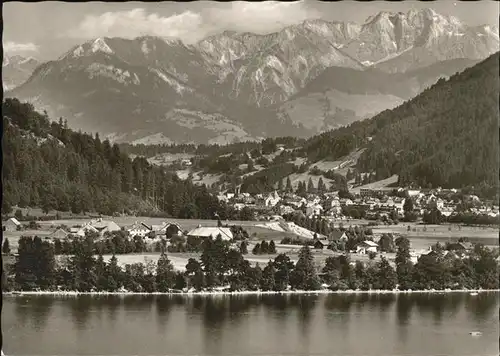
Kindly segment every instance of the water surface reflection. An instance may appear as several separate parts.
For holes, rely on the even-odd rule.
[[[2,325],[6,353],[24,355],[78,354],[121,355],[272,355],[346,355],[350,354],[377,355],[415,355],[438,354],[459,355],[498,354],[498,293],[482,293],[476,297],[460,293],[443,295],[409,294],[394,295],[390,294],[275,295],[225,296],[86,296],[72,297],[28,296],[4,298]],[[480,330],[484,335],[476,339],[469,337],[470,330]]]

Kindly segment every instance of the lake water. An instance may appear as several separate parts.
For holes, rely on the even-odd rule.
[[[462,292],[444,295],[417,294],[409,295],[284,295],[210,296],[91,296],[69,297],[39,296],[4,296],[2,314],[3,351],[8,355],[228,355],[344,355],[498,355],[499,329],[499,293],[481,293],[476,297]],[[481,331],[481,336],[470,336],[470,331]]]

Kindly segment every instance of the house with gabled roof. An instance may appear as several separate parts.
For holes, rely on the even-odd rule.
[[[370,252],[377,252],[378,246],[378,244],[372,241],[366,240],[356,245],[356,253],[361,254],[366,254]]]
[[[22,225],[21,224],[17,219],[12,217],[2,223],[2,230],[11,232],[12,231],[17,231],[18,228],[21,228]]]
[[[345,232],[338,229],[333,229],[328,236],[328,240],[332,242],[333,241],[341,241],[346,242],[348,239],[348,237],[346,233]]]
[[[102,235],[107,232],[112,232],[119,231],[122,229],[119,225],[112,221],[108,220],[96,219],[98,220],[94,220],[89,224],[99,231],[100,234]]]
[[[220,235],[223,240],[229,241],[233,239],[233,235],[230,228],[220,227],[206,227],[198,226],[198,227],[188,232],[188,236],[203,238],[210,238],[214,239]]]
[[[129,226],[125,229],[129,234],[131,236],[139,236],[144,237],[149,233],[152,231],[151,227],[146,224],[142,222],[141,223],[135,222],[135,223]]]
[[[59,239],[61,240],[66,238],[69,234],[70,233],[61,228],[58,228],[48,236],[52,239]]]
[[[75,228],[69,231],[73,234],[81,237],[85,237],[87,233],[95,233],[99,234],[99,230],[89,224],[85,224],[85,225],[79,228]],[[72,232],[75,231],[77,232]]]

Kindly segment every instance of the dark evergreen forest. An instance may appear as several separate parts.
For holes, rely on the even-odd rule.
[[[46,113],[38,113],[30,103],[21,103],[16,99],[6,99],[3,103],[3,168],[2,172],[3,190],[2,214],[11,213],[13,206],[24,207],[40,207],[45,213],[51,210],[70,211],[77,214],[91,212],[109,215],[116,213],[127,213],[144,214],[163,213],[173,217],[190,218],[213,219],[216,211],[221,218],[236,218],[225,205],[221,205],[205,186],[195,186],[189,181],[181,181],[175,174],[166,172],[161,168],[150,165],[145,158],[139,157],[131,160],[116,144],[112,145],[108,140],[101,140],[97,134],[94,136],[69,129],[65,121],[51,122]]]

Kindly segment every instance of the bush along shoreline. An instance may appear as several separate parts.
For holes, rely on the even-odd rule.
[[[359,261],[352,263],[349,254],[328,257],[322,266],[316,266],[310,247],[306,246],[301,247],[297,262],[293,263],[286,254],[280,254],[263,266],[252,266],[239,250],[220,238],[203,240],[200,260],[192,258],[188,260],[185,271],[176,271],[167,254],[162,252],[157,262],[134,263],[120,267],[115,255],[106,263],[101,254],[95,255],[92,237],[77,238],[74,243],[75,249],[73,254],[56,261],[53,244],[38,237],[22,237],[19,241],[18,253],[14,263],[2,271],[2,291],[26,294],[226,294],[315,293],[366,293],[455,292],[498,290],[499,278],[498,252],[476,243],[471,250],[460,254],[448,253],[437,244],[431,253],[421,256],[414,265],[410,257],[410,241],[403,236],[395,241],[397,247],[395,268],[383,257],[363,263]]]

